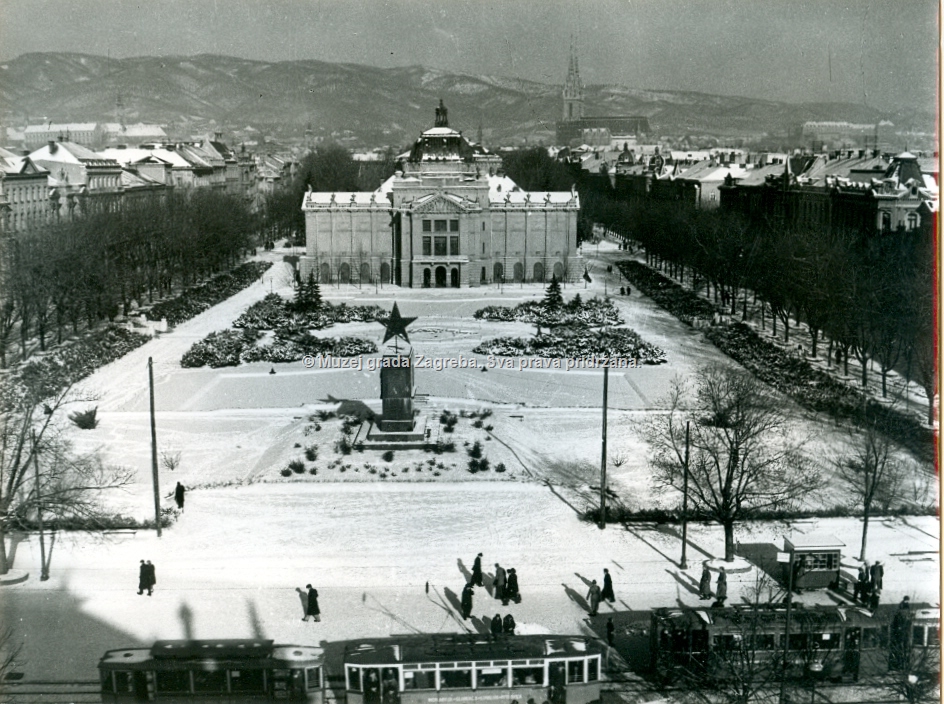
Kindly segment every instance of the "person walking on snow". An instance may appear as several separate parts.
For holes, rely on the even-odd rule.
[[[181,512],[184,508],[185,496],[186,489],[178,480],[174,493],[174,498],[178,508]]]
[[[156,569],[149,559],[145,566],[145,582],[148,596],[152,596],[154,587],[156,584]]]
[[[596,616],[598,611],[599,604],[601,596],[601,590],[596,580],[592,580],[587,596],[589,603],[591,616]]]
[[[307,622],[311,616],[315,622],[320,622],[320,610],[318,602],[318,591],[310,584],[306,584],[307,594],[307,601],[306,614],[302,620]]]
[[[881,591],[883,588],[884,567],[881,562],[877,560],[872,566],[870,571],[871,583],[871,591]]]
[[[521,598],[518,585],[518,580],[516,570],[515,568],[510,568],[507,573],[507,577],[506,596],[517,604],[521,604]]]
[[[471,585],[481,587],[483,586],[482,565],[482,553],[478,553],[474,561],[472,570],[471,581]]]
[[[503,605],[507,605],[508,601],[506,595],[506,587],[507,583],[506,576],[506,571],[497,563],[494,564],[496,569],[493,584],[495,588],[495,598],[502,601]]]
[[[611,603],[615,602],[615,597],[613,588],[612,579],[607,568],[604,568],[603,587],[601,595],[601,598]]]
[[[473,607],[473,585],[470,581],[463,589],[461,597],[461,611],[463,620],[467,620],[471,614]]]
[[[723,565],[720,569],[716,586],[716,594],[718,602],[723,606],[727,596],[727,575]]]
[[[140,560],[139,575],[138,595],[143,595],[144,590],[148,589],[147,578],[148,572],[145,560]]]
[[[705,564],[699,581],[699,596],[700,600],[707,600],[711,598],[711,576],[709,568],[707,564]]]
[[[490,631],[493,636],[500,636],[503,632],[503,622],[500,614],[496,614],[491,621],[490,626]]]

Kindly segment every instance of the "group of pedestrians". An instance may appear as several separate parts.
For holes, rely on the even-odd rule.
[[[602,590],[596,580],[592,580],[586,597],[589,603],[590,611],[590,616],[597,616],[600,602],[604,600],[612,604],[615,600],[612,578],[607,568],[603,569],[603,585]]]
[[[723,606],[727,598],[727,576],[725,568],[722,565],[719,569],[714,595],[716,599],[715,605]],[[711,581],[711,574],[707,562],[703,567],[702,573],[699,582],[699,600],[708,600],[712,598]]]
[[[512,601],[516,604],[521,604],[521,597],[516,568],[505,569],[499,563],[495,563],[495,574],[492,581],[494,598],[506,606]],[[482,570],[482,561],[483,555],[480,551],[475,557],[469,581],[464,586],[460,600],[461,615],[464,621],[471,617],[473,607],[474,587],[484,587],[484,578]],[[493,636],[504,635],[511,635],[515,633],[516,623],[513,616],[508,613],[503,619],[500,614],[496,614],[489,622],[490,631]]]
[[[854,601],[859,601],[868,606],[872,611],[876,610],[880,602],[883,585],[884,567],[880,560],[869,566],[867,561],[860,566],[856,584],[854,585],[853,596]]]
[[[156,569],[149,559],[146,561],[141,559],[139,569],[139,581],[137,594],[142,595],[146,590],[148,596],[152,596],[154,588],[156,584]]]

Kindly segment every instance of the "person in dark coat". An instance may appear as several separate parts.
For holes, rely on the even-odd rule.
[[[145,560],[140,560],[139,575],[138,595],[142,595],[147,588],[148,590],[148,572]]]
[[[876,611],[880,603],[880,590],[872,589],[870,595],[868,607],[872,613]]]
[[[503,632],[503,622],[500,614],[496,614],[491,621],[490,628],[492,636],[500,636]]]
[[[853,598],[857,601],[865,601],[867,598],[869,590],[869,574],[865,564],[859,567],[857,581],[854,587]]]
[[[181,512],[184,508],[186,488],[178,481],[174,493],[174,498],[178,508]]]
[[[153,593],[153,590],[156,584],[156,569],[149,559],[145,564],[146,574],[146,584],[147,592],[150,597]]]
[[[723,605],[727,597],[727,575],[724,567],[720,567],[720,569],[716,585],[716,592],[717,600]]]
[[[515,568],[510,568],[507,573],[506,596],[517,604],[521,603],[521,598],[518,585],[518,580],[516,570]]]
[[[609,617],[607,621],[606,628],[606,635],[607,643],[610,647],[614,647],[615,635],[615,627],[613,623],[612,617]]]
[[[508,604],[508,600],[506,594],[506,588],[507,582],[505,569],[501,567],[498,563],[495,563],[495,575],[493,585],[495,588],[495,598],[501,600],[504,606]]]
[[[603,587],[601,594],[601,598],[611,603],[615,602],[615,596],[613,588],[612,579],[607,568],[604,568]]]
[[[471,583],[474,586],[483,586],[482,565],[482,553],[478,553],[474,561],[472,570]]]
[[[509,613],[504,617],[503,622],[503,633],[506,635],[515,635],[516,624],[515,620],[512,614]]]
[[[307,597],[307,601],[306,614],[302,620],[307,622],[311,616],[315,622],[320,622],[320,608],[318,602],[318,592],[311,584],[307,584],[306,589],[308,590]]]
[[[880,561],[876,561],[872,566],[870,571],[871,583],[871,588],[873,592],[883,590],[883,585],[884,567]]]
[[[601,590],[596,580],[592,580],[587,596],[590,608],[590,615],[595,616],[597,615],[601,594]]]
[[[699,596],[700,600],[707,600],[711,598],[711,576],[709,568],[707,564],[705,564],[699,581]]]
[[[461,610],[463,619],[467,620],[471,614],[473,607],[473,594],[474,594],[472,582],[468,582],[463,589],[461,597]]]

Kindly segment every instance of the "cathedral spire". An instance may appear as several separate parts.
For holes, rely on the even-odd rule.
[[[564,121],[580,120],[583,116],[583,88],[579,73],[579,63],[572,35],[571,40],[568,71],[563,90],[563,117]]]

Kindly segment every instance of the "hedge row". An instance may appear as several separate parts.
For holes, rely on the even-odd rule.
[[[226,273],[218,275],[207,281],[188,289],[172,299],[155,304],[145,313],[148,319],[157,321],[166,318],[169,325],[175,326],[194,317],[251,285],[271,266],[271,262],[254,261],[245,263]]]

